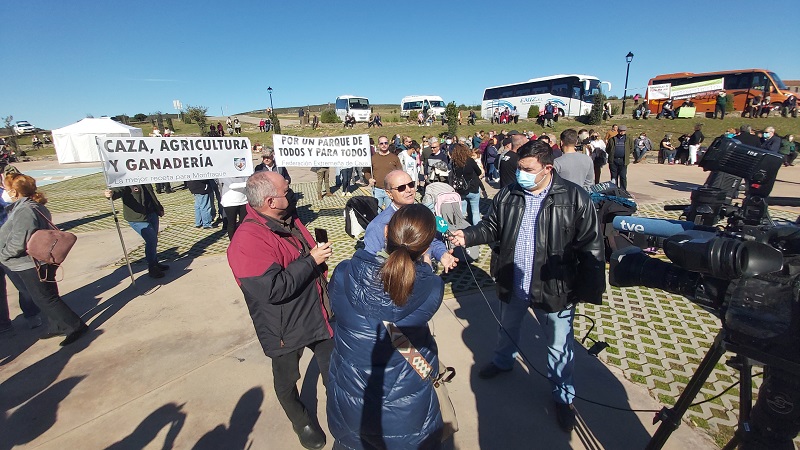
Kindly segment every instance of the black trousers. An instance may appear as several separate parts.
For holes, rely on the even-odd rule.
[[[235,232],[238,227],[242,222],[247,213],[246,209],[246,205],[238,205],[240,206],[223,207],[224,211],[227,222],[227,231],[229,239],[233,239],[232,238]]]
[[[82,320],[61,298],[58,292],[57,283],[51,280],[55,280],[56,266],[46,265],[40,267],[38,274],[36,268],[29,269],[15,272],[24,284],[34,303],[48,319],[49,325],[48,331],[63,334],[70,334],[85,324]],[[39,273],[44,277],[52,282],[40,282]]]
[[[274,387],[278,400],[294,428],[301,428],[311,424],[311,419],[300,398],[297,383],[301,376],[299,369],[299,362],[305,348],[301,348],[287,354],[272,358]],[[333,339],[327,339],[322,341],[318,341],[307,346],[315,355],[324,386],[327,388],[328,382],[328,374],[331,355],[334,345]]]
[[[627,190],[627,166],[626,166],[623,158],[615,158],[609,162],[609,166],[611,175],[611,180],[619,187],[623,189]]]
[[[719,113],[720,117],[720,119],[724,119],[725,113],[725,108],[723,105],[717,104],[715,107],[714,118],[716,119]]]

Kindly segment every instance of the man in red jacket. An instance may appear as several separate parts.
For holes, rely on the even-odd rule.
[[[333,251],[329,243],[317,244],[296,214],[296,199],[286,180],[277,172],[261,171],[248,178],[245,190],[248,202],[246,217],[234,235],[227,252],[229,265],[244,296],[258,337],[266,355],[271,358],[275,392],[304,448],[317,449],[324,447],[326,438],[316,419],[309,414],[299,397],[297,382],[300,378],[299,361],[306,347],[314,352],[323,382],[327,387],[330,358],[333,347],[330,306],[328,299],[325,263]]]

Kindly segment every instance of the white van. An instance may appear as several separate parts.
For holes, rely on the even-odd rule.
[[[401,101],[401,117],[408,117],[410,111],[427,110],[433,113],[437,116],[444,114],[446,105],[442,98],[440,96],[430,95],[412,95],[404,97]]]
[[[355,118],[356,122],[368,122],[370,114],[370,107],[368,98],[349,95],[340,95],[336,100],[335,111],[340,120],[344,121],[346,115],[349,114]]]

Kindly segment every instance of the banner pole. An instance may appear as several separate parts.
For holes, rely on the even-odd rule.
[[[117,212],[114,205],[113,198],[108,198],[111,208],[120,243],[123,250],[124,257],[129,273],[131,284],[135,286],[135,281],[124,241],[119,223]],[[100,149],[99,136],[96,136],[96,143],[98,152],[101,156],[103,172],[107,190],[109,188],[107,171],[105,163],[104,153]]]

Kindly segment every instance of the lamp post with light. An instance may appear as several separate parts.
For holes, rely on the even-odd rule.
[[[273,114],[274,112],[274,110],[272,98],[272,92],[273,90],[270,85],[267,90],[269,94],[270,100],[270,109]]]
[[[630,65],[634,56],[633,52],[629,52],[626,56],[627,68],[626,73],[626,77],[624,90],[622,106],[622,114],[625,114],[625,108],[627,93],[628,80]]]

